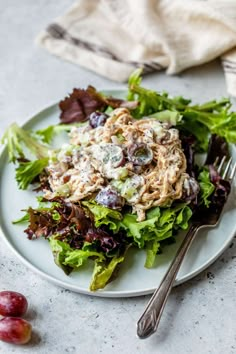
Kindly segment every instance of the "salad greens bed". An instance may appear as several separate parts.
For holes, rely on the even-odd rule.
[[[192,105],[191,101],[180,96],[171,98],[166,92],[161,93],[141,87],[141,70],[136,70],[129,79],[127,100],[123,100],[112,97],[107,97],[91,86],[86,89],[74,89],[72,93],[59,103],[61,113],[58,125],[50,126],[38,131],[29,131],[20,127],[15,123],[10,126],[3,136],[2,142],[6,145],[8,150],[9,162],[16,164],[16,180],[20,189],[28,189],[31,185],[36,193],[49,188],[47,168],[49,160],[49,151],[54,151],[52,143],[54,136],[63,132],[70,132],[71,128],[86,123],[93,112],[102,112],[109,113],[117,107],[127,107],[134,118],[151,117],[160,121],[168,123],[179,130],[183,149],[187,162],[187,173],[198,181],[200,188],[199,193],[193,198],[177,201],[168,207],[154,207],[147,211],[146,220],[138,222],[136,215],[131,213],[130,209],[126,206],[121,210],[114,210],[98,203],[92,198],[76,203],[66,202],[63,195],[48,201],[42,196],[37,196],[38,202],[38,208],[29,207],[25,212],[22,218],[13,223],[28,223],[25,232],[30,240],[42,237],[48,240],[56,263],[67,274],[83,265],[89,259],[94,262],[94,269],[90,286],[91,292],[103,288],[117,276],[118,270],[128,253],[129,246],[146,250],[146,258],[145,267],[150,268],[158,265],[158,254],[162,252],[165,246],[175,241],[175,237],[179,229],[187,230],[192,215],[197,208],[208,208],[214,206],[214,193],[220,190],[224,194],[224,188],[213,164],[216,156],[228,155],[228,143],[236,143],[236,113],[230,110],[231,105],[229,99],[225,98],[218,101],[213,100],[200,105]],[[195,153],[207,153],[207,158],[203,166],[196,165],[194,158]],[[36,159],[29,159],[32,155]]]

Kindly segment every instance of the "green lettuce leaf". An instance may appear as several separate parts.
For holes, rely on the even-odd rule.
[[[188,226],[188,222],[191,217],[192,213],[191,209],[184,203],[182,203],[174,207],[166,208],[162,208],[156,207],[147,212],[146,219],[145,221],[139,222],[136,221],[137,216],[133,214],[125,214],[123,219],[120,223],[120,228],[126,230],[128,236],[132,237],[136,245],[140,248],[144,248],[147,241],[153,240],[157,240],[159,242],[165,239],[173,236],[173,231],[180,228],[185,230]]]
[[[112,260],[107,259],[102,261],[98,259],[96,260],[95,261],[94,272],[93,270],[92,280],[90,284],[90,290],[93,291],[104,288],[114,274],[114,271],[117,270],[117,266],[122,262],[124,261],[124,254],[119,256],[117,255],[110,259]]]
[[[127,95],[128,100],[135,100],[139,102],[139,106],[133,111],[132,110],[132,115],[137,118],[142,118],[143,116],[147,116],[152,115],[158,112],[167,110],[170,111],[176,111],[180,112],[184,110],[186,106],[188,106],[191,100],[186,99],[181,96],[173,97],[175,98],[170,98],[166,92],[160,93],[153,90],[148,89],[141,87],[141,83],[142,77],[141,79],[142,69],[138,69],[132,73],[128,81],[128,97]]]
[[[42,196],[39,196],[36,198],[38,202],[38,206],[33,210],[42,211],[48,211],[52,213],[54,221],[55,220],[59,220],[59,216],[55,209],[53,208],[56,206],[60,206],[60,203],[58,202],[45,201]],[[30,207],[29,206],[28,211],[24,210],[21,211],[26,211],[26,213],[20,218],[11,222],[14,224],[18,224],[25,223],[30,221],[30,217],[29,210],[33,209]]]
[[[150,115],[150,118],[154,118],[158,120],[158,121],[165,122],[169,123],[171,126],[175,126],[176,125],[182,121],[182,117],[180,113],[176,111],[165,110],[163,111],[154,113]]]
[[[70,125],[71,124],[63,124],[51,125],[43,129],[38,130],[36,131],[36,135],[40,136],[43,142],[46,143],[50,143],[56,135],[65,132],[69,133],[74,126],[78,127],[83,126],[88,124],[88,122],[85,122],[81,123],[74,123]]]
[[[37,160],[24,162],[20,162],[17,168],[16,169],[16,176],[15,176],[19,189],[23,189],[23,190],[27,189],[29,185],[45,168],[48,164],[48,158],[43,158]]]
[[[159,218],[159,208],[156,208],[157,215],[155,217],[149,218],[146,220],[141,222],[137,222],[137,215],[131,214],[125,214],[123,219],[120,223],[120,228],[125,230],[127,232],[127,236],[128,236],[132,237],[135,244],[140,248],[144,248],[145,244],[145,241],[155,238],[157,233],[156,226],[157,223]]]
[[[192,215],[192,210],[187,205],[179,209],[177,208],[175,209],[176,213],[175,225],[173,226],[177,229],[180,228],[183,230],[187,230],[187,229],[189,225],[189,221]]]
[[[236,143],[236,113],[234,112],[229,112],[227,108],[218,113],[213,112],[211,113],[202,112],[200,113],[192,109],[187,113],[195,114],[195,118],[197,115],[197,121],[202,123],[203,125],[207,127],[212,134],[216,134],[225,138],[227,142],[232,143]]]
[[[106,225],[110,227],[109,228],[115,232],[118,231],[119,224],[117,222],[118,220],[122,220],[123,216],[122,215],[119,211],[114,210],[98,204],[94,201],[85,201],[81,203],[88,208],[92,213],[94,217],[95,226],[98,228],[102,225]]]
[[[11,222],[14,224],[21,224],[28,223],[29,221],[29,214],[28,212],[26,213],[20,218],[14,221]]]
[[[90,257],[94,262],[94,269],[92,277],[90,286],[90,290],[93,291],[104,288],[111,278],[114,278],[115,274],[118,270],[118,265],[124,261],[126,251],[128,247],[124,250],[122,254],[117,254],[112,257],[106,257],[103,253],[99,252],[93,251],[90,243],[85,243],[83,249],[73,249],[65,242],[58,240],[56,235],[49,238],[50,245],[54,258],[55,263],[68,275],[72,271],[84,265]]]
[[[146,246],[146,256],[145,267],[148,268],[152,268],[154,264],[156,257],[158,251],[160,247],[160,243],[156,240],[152,240],[154,241],[149,241]]]
[[[132,214],[125,214],[123,220],[119,222],[120,229],[124,229],[129,237],[133,238],[133,244],[140,248],[144,248],[147,250],[145,267],[149,268],[153,266],[157,252],[160,247],[162,242],[173,237],[178,229],[186,230],[189,224],[189,220],[193,213],[186,203],[181,203],[173,207],[165,208],[154,207],[146,213],[146,220],[141,222],[137,222],[137,216]]]
[[[83,265],[88,259],[90,257],[94,258],[95,257],[101,261],[103,261],[105,258],[103,254],[90,250],[84,250],[74,249],[70,247],[67,243],[59,240],[55,237],[53,236],[49,238],[49,240],[50,246],[53,254],[55,263],[61,268],[63,269],[66,274],[69,274],[73,269],[77,269]]]
[[[200,105],[190,105],[191,101],[180,96],[176,97],[171,97],[165,92],[161,93],[141,87],[141,70],[137,70],[130,76],[129,83],[128,99],[138,101],[139,103],[138,107],[132,112],[135,118],[141,118],[144,116],[159,116],[161,121],[176,122],[176,117],[172,118],[176,115],[177,111],[182,119],[177,121],[177,128],[194,135],[197,139],[196,148],[200,151],[206,151],[207,147],[208,139],[209,134],[216,134],[225,138],[228,143],[236,143],[236,113],[230,111],[231,104],[229,98],[223,98],[218,101],[215,100],[204,103]],[[170,113],[162,113],[165,112],[174,112],[170,120]]]
[[[212,194],[214,192],[215,188],[214,184],[212,184],[210,180],[210,176],[209,172],[206,168],[201,171],[198,177],[198,181],[200,188],[199,199],[200,197],[200,203],[206,205],[204,206],[209,207],[211,202],[209,199],[209,198]]]
[[[55,264],[61,268],[68,276],[73,269],[73,267],[64,264],[64,260],[65,260],[67,254],[70,253],[71,249],[71,247],[66,243],[58,240],[53,237],[51,237],[49,238],[49,242],[53,255]]]
[[[76,249],[67,253],[67,254],[64,260],[63,264],[66,265],[70,266],[74,268],[78,268],[83,265],[88,258],[91,257],[95,257],[101,261],[105,259],[104,255],[101,253],[95,251],[83,250]]]
[[[159,247],[159,243],[162,241],[172,237],[178,229],[187,229],[189,220],[193,213],[186,203],[180,203],[168,208],[164,208],[156,207],[149,210],[146,214],[146,220],[139,222],[137,220],[137,214],[123,213],[123,215],[119,212],[100,205],[93,201],[85,202],[82,204],[89,208],[90,212],[93,214],[96,228],[102,225],[106,225],[115,233],[121,230],[126,232],[127,236],[131,238],[131,243],[140,248],[144,248],[148,247],[147,258],[146,264],[149,268],[154,262],[156,253]]]
[[[1,143],[6,145],[8,153],[9,161],[15,163],[19,159],[25,158],[25,152],[23,146],[27,148],[29,152],[39,159],[48,158],[48,153],[51,148],[45,145],[40,142],[33,136],[31,132],[20,127],[16,123],[12,123],[5,132],[1,140]]]

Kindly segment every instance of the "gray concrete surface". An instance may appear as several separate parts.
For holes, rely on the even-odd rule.
[[[9,289],[22,292],[29,298],[30,308],[28,314],[34,329],[33,339],[29,344],[21,347],[10,345],[0,342],[0,352],[4,354],[32,354],[64,354],[68,353],[79,354],[117,353],[128,354],[135,353],[150,354],[154,353],[163,354],[222,354],[236,354],[236,293],[235,289],[236,277],[236,239],[219,259],[205,271],[186,283],[173,289],[162,318],[158,332],[147,340],[142,341],[137,338],[135,324],[150,296],[125,299],[103,299],[77,294],[48,283],[23,265],[0,239],[0,271],[1,277],[0,290]],[[37,34],[54,18],[62,14],[68,7],[70,2],[63,0],[10,0],[6,1],[0,0],[0,135],[11,122],[23,123],[36,112],[65,96],[74,87],[83,87],[91,83],[99,89],[108,88],[123,88],[124,85],[109,81],[82,68],[60,60],[35,46],[34,41]],[[195,68],[175,77],[167,77],[164,73],[150,75],[144,78],[144,84],[157,89],[166,90],[173,94],[180,94],[191,98],[195,101],[202,101],[209,98],[217,98],[227,95],[223,76],[219,62],[215,61],[199,68]]]

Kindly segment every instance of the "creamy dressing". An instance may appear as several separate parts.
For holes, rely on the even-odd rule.
[[[192,189],[197,187],[186,172],[186,160],[181,148],[178,129],[170,128],[167,124],[158,122],[155,118],[144,118],[140,120],[134,120],[127,109],[118,109],[113,111],[111,117],[106,120],[105,124],[94,129],[87,125],[72,129],[70,135],[70,144],[64,145],[57,155],[51,156],[48,168],[51,191],[46,192],[46,197],[50,198],[61,193],[69,200],[77,202],[92,195],[110,185],[125,199],[125,203],[132,206],[134,211],[138,213],[138,219],[142,221],[145,217],[145,210],[154,205],[165,205],[176,199],[180,199],[184,189],[187,196]],[[128,156],[132,152],[132,157]]]

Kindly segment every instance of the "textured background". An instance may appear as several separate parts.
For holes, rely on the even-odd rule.
[[[28,317],[32,322],[34,329],[33,339],[28,345],[17,347],[0,342],[0,352],[4,354],[17,353],[52,354],[81,353],[85,354],[96,353],[117,353],[168,354],[197,353],[232,354],[236,352],[236,298],[235,294],[236,272],[236,241],[232,242],[229,248],[212,266],[190,281],[173,289],[164,312],[157,334],[144,341],[137,339],[135,324],[150,296],[126,299],[103,299],[77,294],[51,284],[40,278],[20,263],[0,238],[0,267],[1,281],[0,290],[7,289],[21,291],[28,297],[30,305]],[[54,18],[62,14],[68,7],[68,1],[62,0],[7,0],[0,0],[0,135],[11,122],[23,123],[35,113],[48,105],[61,99],[76,86],[84,87],[91,83],[99,89],[110,88],[120,89],[126,86],[103,79],[90,72],[52,56],[35,46],[34,41],[37,34]],[[164,73],[147,76],[144,80],[145,85],[162,90],[167,90],[172,94],[181,94],[198,101],[226,96],[224,79],[219,62],[215,62],[193,69],[174,77],[167,77]]]

